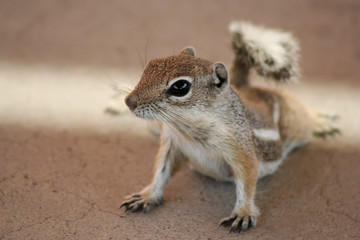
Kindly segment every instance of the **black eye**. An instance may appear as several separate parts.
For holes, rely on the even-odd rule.
[[[168,90],[167,91],[168,94],[179,97],[184,96],[190,91],[191,83],[186,80],[181,79],[172,84]]]

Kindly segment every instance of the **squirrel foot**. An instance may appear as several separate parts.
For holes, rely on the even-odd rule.
[[[316,119],[317,120],[313,130],[313,135],[320,138],[325,139],[330,136],[334,136],[341,133],[340,129],[336,126],[335,122],[338,120],[339,116],[335,115],[323,114],[317,114]]]
[[[255,227],[256,223],[256,216],[242,216],[235,214],[233,214],[229,217],[225,218],[220,221],[220,226],[224,226],[226,227],[231,225],[230,232],[230,233],[234,232],[238,232],[239,233],[243,231],[245,231],[251,228],[251,227]]]
[[[162,199],[158,200],[144,197],[142,194],[134,194],[126,199],[120,206],[119,208],[125,207],[125,211],[137,212],[142,210],[144,213],[148,213],[153,207],[158,206],[162,204]]]

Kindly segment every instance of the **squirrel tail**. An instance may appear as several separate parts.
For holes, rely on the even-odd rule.
[[[283,82],[297,81],[300,74],[299,63],[299,45],[296,39],[290,33],[258,26],[245,22],[234,21],[229,26],[232,39],[232,44],[235,55],[234,62],[231,71],[232,84],[237,87],[245,86],[249,84],[248,79],[250,69],[254,68],[257,72],[259,74],[267,78],[271,78],[276,81]]]

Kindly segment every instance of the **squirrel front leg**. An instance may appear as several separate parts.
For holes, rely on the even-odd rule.
[[[134,212],[142,210],[146,213],[149,212],[152,207],[162,204],[163,196],[163,191],[168,182],[170,178],[182,165],[185,161],[183,154],[175,147],[171,140],[165,137],[162,137],[161,146],[158,152],[154,168],[154,175],[151,183],[138,193],[134,194],[130,196],[121,204],[120,208],[125,206],[126,211],[130,211]]]
[[[233,179],[235,184],[236,192],[236,202],[232,214],[228,217],[221,220],[220,225],[225,226],[230,226],[231,224],[230,232],[237,232],[244,231],[256,225],[256,220],[260,213],[254,202],[255,194],[256,190],[257,174],[258,165],[256,156],[253,151],[242,151],[241,149],[237,149],[231,157],[227,159],[227,163],[229,164],[232,170],[233,174]]]

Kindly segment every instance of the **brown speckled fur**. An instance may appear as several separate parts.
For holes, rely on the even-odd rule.
[[[125,101],[133,113],[139,117],[154,121],[161,121],[161,145],[156,159],[153,181],[140,192],[130,197],[122,204],[127,210],[134,211],[142,210],[146,212],[162,202],[163,190],[172,175],[186,162],[190,162],[195,170],[219,180],[232,181],[235,185],[237,198],[234,209],[230,216],[221,221],[221,225],[231,225],[231,231],[245,230],[256,225],[256,217],[260,214],[254,202],[257,179],[272,173],[276,170],[292,149],[305,145],[310,139],[313,128],[313,119],[305,108],[293,97],[283,90],[255,87],[248,84],[238,84],[239,88],[230,88],[230,79],[226,67],[221,63],[215,63],[195,57],[195,52],[193,48],[186,48],[178,55],[150,61],[144,71],[139,83],[127,97]],[[236,58],[232,73],[237,77],[243,77],[245,81],[249,70],[243,67],[251,64],[236,65],[240,59]],[[172,94],[169,90],[177,81],[186,82],[189,90],[180,95]],[[271,61],[264,64],[271,64]]]
[[[276,128],[276,127],[273,121],[273,113],[274,103],[276,96],[271,92],[267,89],[256,87],[251,87],[247,86],[245,87],[236,89],[239,95],[241,100],[245,106],[247,110],[247,115],[250,120],[251,126],[255,128]]]
[[[232,214],[229,218],[223,220],[222,224],[232,223],[232,229],[237,228],[241,221],[249,221],[244,230],[256,224],[256,218],[259,213],[254,203],[254,199],[258,174],[258,169],[262,169],[261,176],[272,173],[277,168],[270,167],[268,171],[265,164],[275,162],[280,164],[292,147],[306,144],[311,134],[311,120],[306,111],[297,101],[283,91],[257,87],[247,85],[237,89],[229,87],[229,79],[225,68],[222,64],[214,63],[193,56],[193,49],[185,50],[178,55],[150,61],[146,67],[139,83],[134,90],[127,97],[126,102],[139,117],[149,118],[157,118],[162,122],[162,139],[154,170],[154,177],[151,184],[123,204],[129,210],[135,211],[141,209],[147,211],[153,206],[162,203],[162,191],[170,177],[186,162],[190,161],[198,171],[218,179],[232,181],[236,184],[237,196],[236,205]],[[167,92],[169,82],[179,77],[188,77],[192,79],[192,91],[188,97],[182,98],[171,97]],[[219,81],[218,74],[224,79]]]

